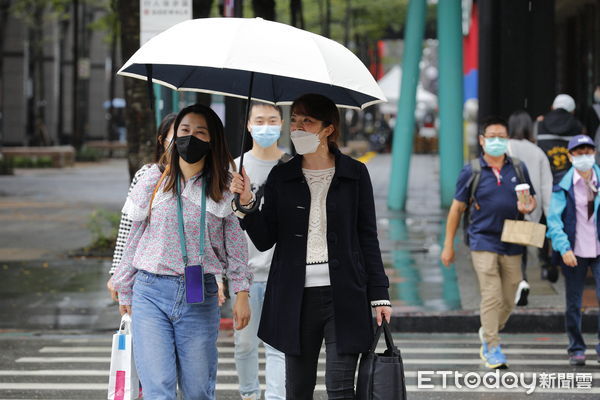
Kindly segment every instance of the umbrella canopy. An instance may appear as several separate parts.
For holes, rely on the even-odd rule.
[[[397,111],[397,103],[400,91],[402,71],[400,66],[396,65],[378,81],[379,85],[387,99],[387,102],[380,105],[380,110],[385,113],[395,114]],[[426,90],[419,84],[417,87],[416,99],[418,103],[423,103],[427,108],[432,109],[437,108],[437,96],[434,94]]]
[[[305,93],[318,93],[328,97],[341,107],[361,109],[373,104],[385,101],[385,97],[377,83],[363,63],[349,50],[333,40],[283,24],[264,20],[260,18],[249,19],[239,18],[206,18],[186,21],[176,25],[156,36],[141,47],[120,70],[117,74],[146,80],[150,74],[153,81],[178,91],[197,91],[258,100],[279,105],[291,104],[294,99]]]

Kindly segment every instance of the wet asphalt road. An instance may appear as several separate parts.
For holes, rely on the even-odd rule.
[[[476,383],[489,372],[478,358],[478,340],[475,334],[466,335],[430,334],[394,334],[396,342],[403,352],[409,399],[490,399],[494,400],[533,399],[596,399],[600,397],[600,368],[592,351],[588,356],[588,366],[577,368],[569,367],[565,355],[565,340],[563,335],[503,335],[504,345],[511,367],[501,372],[499,388],[494,383],[496,378],[488,376],[490,389]],[[0,399],[106,399],[111,341],[111,333],[97,334],[70,333],[40,334],[31,332],[5,333],[0,336]],[[219,340],[220,361],[217,377],[217,399],[229,400],[238,399],[231,333],[223,332]],[[315,399],[327,399],[324,389],[324,351],[320,360]],[[444,388],[441,373],[449,374]],[[419,375],[422,385],[432,385],[429,389],[419,388]],[[459,377],[458,373],[469,374],[469,380]],[[590,388],[586,388],[589,378],[593,381]],[[544,382],[554,387],[543,389]],[[261,366],[265,358],[261,351]],[[529,396],[526,390],[533,390]]]

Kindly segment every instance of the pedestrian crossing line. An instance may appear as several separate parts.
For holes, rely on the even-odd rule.
[[[110,357],[22,357],[15,360],[18,363],[110,363]]]
[[[108,384],[90,383],[14,383],[0,383],[0,390],[60,390],[103,391],[107,391]],[[468,393],[472,392],[501,393],[525,393],[525,388],[512,389],[498,388],[490,389],[485,387],[469,388],[465,387],[459,388],[451,385],[436,387],[432,389],[426,389],[420,388],[416,385],[407,385],[407,392],[427,392],[431,393],[442,392],[459,392]],[[600,388],[595,388],[588,389],[536,389],[533,393],[564,394],[600,394]],[[229,383],[216,383],[216,391],[237,391],[239,388],[239,384]],[[325,392],[326,388],[324,384],[317,384],[315,387],[315,392]],[[261,389],[265,389],[266,385],[261,385]]]
[[[446,347],[410,348],[400,349],[402,354],[471,354],[479,352],[479,344],[468,347],[464,347],[450,348]],[[112,349],[110,346],[70,347],[47,346],[39,350],[40,353],[110,353]],[[566,357],[567,353],[565,349],[553,348],[513,348],[512,346],[503,348],[503,353],[507,355],[560,355]],[[235,351],[234,347],[218,347],[219,354],[233,354]],[[596,355],[595,349],[587,349],[586,354],[592,356]],[[386,347],[377,347],[376,352],[383,352]],[[265,351],[261,346],[259,353],[264,355]]]
[[[110,357],[21,357],[16,360],[17,363],[110,363]],[[480,365],[482,362],[480,358],[433,358],[417,359],[403,358],[404,365],[411,364],[420,365],[424,364],[431,365]],[[545,366],[564,365],[568,363],[567,359],[509,359],[509,365],[541,365]],[[219,365],[230,364],[234,364],[235,360],[231,357],[220,357],[218,361]],[[319,357],[318,364],[325,364],[325,357]],[[259,361],[264,365],[264,360]]]
[[[104,391],[108,391],[108,383],[16,383],[10,382],[12,383],[0,383],[0,390],[73,390],[96,391],[100,390]]]
[[[41,353],[109,353],[113,350],[111,346],[105,346],[99,347],[101,346],[77,347],[66,347],[46,346],[48,347],[43,347],[38,351]]]
[[[104,343],[111,344],[112,342],[112,338],[106,337],[108,338],[73,338],[63,339],[59,342],[64,343],[72,343],[76,344],[87,343]]]
[[[15,377],[45,376],[50,377],[54,376],[75,377],[105,377],[109,376],[109,369],[101,370],[66,370],[0,370],[0,376]],[[225,370],[219,368],[217,372],[217,377],[237,377],[239,373],[234,369]],[[501,375],[508,372],[514,372],[527,378],[540,374],[540,372],[526,371],[512,371],[509,369],[500,373]],[[405,378],[418,378],[418,370],[405,370]],[[318,378],[325,378],[325,372],[323,369],[316,372]],[[600,379],[600,372],[596,373],[590,373],[593,379]],[[265,372],[263,368],[258,374],[261,378],[265,376]],[[487,370],[483,371],[476,371],[481,373],[490,372]],[[436,376],[430,379],[435,380]]]
[[[0,376],[16,376],[14,377],[23,376],[69,376],[73,377],[78,376],[109,376],[110,371],[108,369],[102,370],[84,370],[79,369],[75,370],[0,370]]]
[[[425,344],[432,343],[455,344],[477,344],[479,341],[477,334],[467,334],[465,338],[428,338],[418,339],[402,338],[403,334],[393,334],[394,343],[397,345],[406,344]],[[504,345],[541,345],[564,346],[568,346],[568,342],[565,335],[560,335],[560,339],[554,336],[550,338],[542,335],[536,338],[528,339],[507,337],[502,339],[501,342]],[[72,338],[62,339],[60,343],[71,343],[75,344],[88,343],[103,343],[112,344],[112,337],[106,338]],[[226,344],[229,343],[233,344],[233,337],[219,337],[218,342]],[[591,343],[595,342],[597,338],[590,336],[585,336],[585,341]]]

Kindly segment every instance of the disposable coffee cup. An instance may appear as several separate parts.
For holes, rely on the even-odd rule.
[[[515,186],[515,190],[517,195],[518,201],[526,205],[529,201],[530,195],[530,185],[526,183],[522,184],[520,184]]]

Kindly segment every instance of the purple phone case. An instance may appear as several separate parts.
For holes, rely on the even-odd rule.
[[[204,280],[203,267],[200,265],[194,265],[185,267],[185,278],[186,300],[188,304],[197,303],[203,303],[204,299]]]

